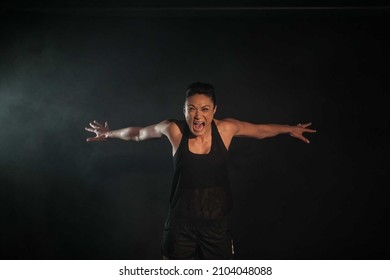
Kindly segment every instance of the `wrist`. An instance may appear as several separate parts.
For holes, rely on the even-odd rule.
[[[115,138],[114,132],[111,130],[110,130],[105,133],[104,134],[106,138]]]

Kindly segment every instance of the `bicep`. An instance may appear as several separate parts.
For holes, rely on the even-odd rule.
[[[150,125],[145,127],[141,128],[139,132],[139,141],[143,141],[153,139],[164,138],[166,135],[165,130],[166,132],[166,126],[168,125],[167,121],[164,121],[159,123]]]
[[[254,124],[249,122],[241,121],[234,119],[227,119],[230,125],[229,125],[231,133],[233,137],[239,137],[258,138],[262,138],[262,125]]]
[[[172,135],[175,134],[176,130],[178,130],[177,126],[171,121],[169,120],[165,120],[161,122],[156,124],[150,125],[141,129],[140,128],[139,136],[139,140],[142,141],[153,139],[163,138],[167,138],[171,139]]]
[[[247,122],[240,122],[237,134],[235,135],[238,137],[242,137],[259,138],[260,132],[259,127],[260,129],[259,125]]]

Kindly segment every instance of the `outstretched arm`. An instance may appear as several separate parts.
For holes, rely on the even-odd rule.
[[[90,142],[95,141],[103,141],[109,138],[115,138],[127,141],[143,141],[151,139],[159,138],[163,138],[165,136],[169,136],[171,129],[171,121],[165,121],[145,127],[128,127],[120,129],[115,130],[111,130],[106,121],[104,126],[96,121],[92,121],[94,122],[89,123],[90,127],[86,127],[85,130],[92,132],[96,134],[96,136],[87,138],[86,141]]]
[[[317,131],[315,130],[307,128],[312,124],[310,123],[294,125],[270,124],[256,124],[240,121],[233,119],[224,119],[229,125],[233,137],[249,137],[253,138],[262,139],[276,136],[280,134],[288,134],[293,137],[297,138],[307,143],[311,143],[308,139],[303,136],[303,133],[314,133]]]

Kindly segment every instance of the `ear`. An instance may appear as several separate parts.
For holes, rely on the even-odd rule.
[[[214,108],[213,112],[214,110],[213,114],[215,114],[217,110],[217,104],[216,106],[215,104]]]

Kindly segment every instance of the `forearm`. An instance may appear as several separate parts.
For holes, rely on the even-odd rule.
[[[293,128],[294,127],[290,125],[278,124],[260,124],[258,125],[257,126],[257,133],[256,138],[260,139],[272,137],[282,134],[288,134],[292,132]]]
[[[142,128],[143,127],[126,127],[128,128],[124,128],[115,130],[111,130],[107,132],[107,138],[114,138],[123,140],[128,141],[140,141],[140,132]]]
[[[276,124],[255,124],[247,122],[240,121],[233,119],[225,119],[224,123],[227,133],[233,136],[244,137],[248,137],[252,138],[261,139],[272,137],[282,134],[288,134],[293,137],[297,138],[309,144],[309,140],[302,135],[304,132],[313,133],[317,131],[312,129],[307,128],[312,124],[310,123],[300,124],[296,125]]]

